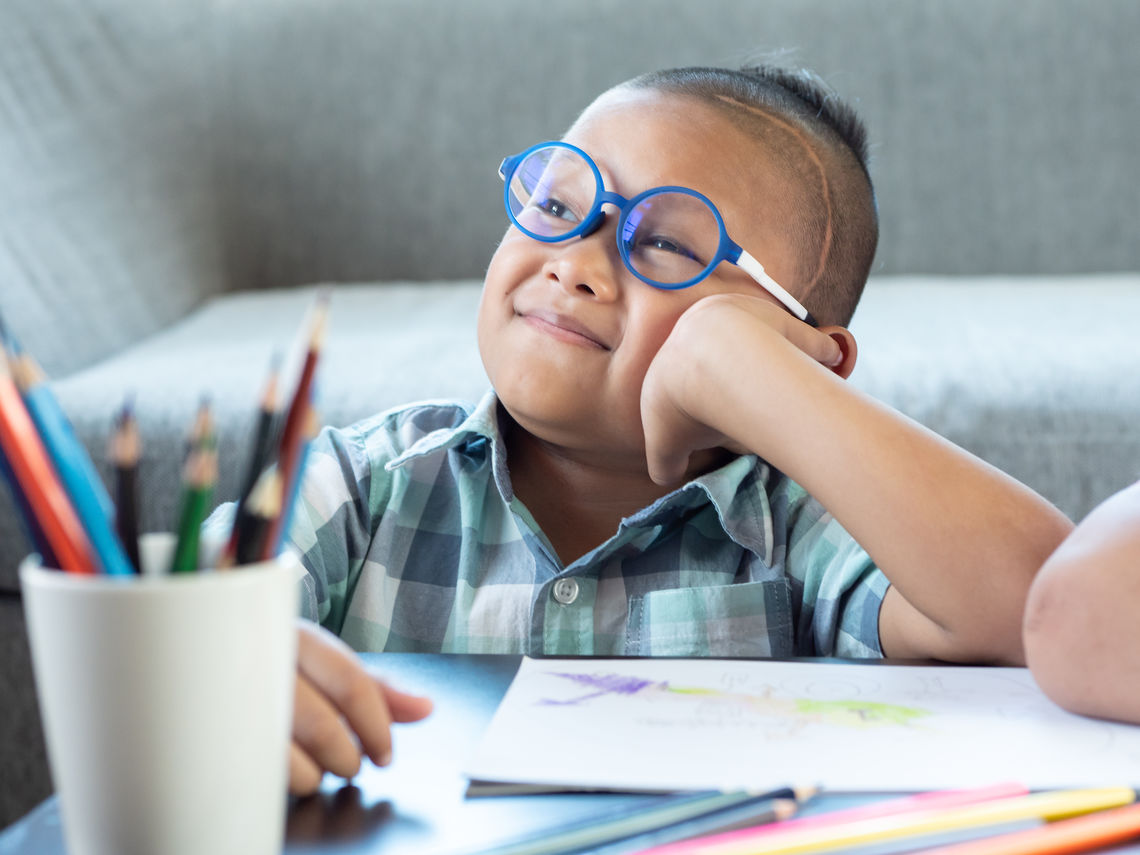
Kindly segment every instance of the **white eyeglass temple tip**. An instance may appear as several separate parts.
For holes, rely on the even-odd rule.
[[[763,266],[752,256],[746,251],[742,251],[735,264],[753,277],[756,281],[798,318],[803,321],[808,321],[810,315],[804,306],[800,303],[785,289],[767,274]]]

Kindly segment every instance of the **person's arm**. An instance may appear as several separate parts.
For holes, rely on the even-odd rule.
[[[1029,666],[1037,683],[1050,698],[1073,712],[1140,723],[1140,481],[1106,500],[1086,516],[1044,565],[1030,588],[1024,626],[1024,641]]]
[[[854,361],[854,341],[844,329],[814,330],[762,298],[726,294],[701,300],[683,315],[648,370],[641,404],[651,476],[662,484],[681,480],[691,451],[719,445],[752,451],[786,474],[814,496],[866,550],[891,582],[880,611],[880,640],[885,656],[930,657],[954,661],[1023,663],[1021,624],[1027,590],[1035,572],[1072,527],[1063,514],[1027,487],[845,382]],[[846,340],[846,356],[831,333]]]

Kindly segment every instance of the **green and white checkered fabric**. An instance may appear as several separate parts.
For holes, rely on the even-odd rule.
[[[743,456],[687,484],[623,521],[608,541],[564,567],[525,507],[513,496],[493,392],[473,408],[452,402],[428,402],[390,410],[345,429],[325,429],[313,443],[289,538],[307,567],[303,611],[361,651],[406,651],[546,655],[774,657],[801,655],[879,657],[878,612],[889,582],[845,530],[800,487],[753,456]]]

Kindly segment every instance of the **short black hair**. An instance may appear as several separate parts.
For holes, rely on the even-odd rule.
[[[734,69],[711,67],[687,67],[648,72],[622,85],[696,97],[731,115],[736,122],[756,127],[756,113],[788,123],[810,140],[810,156],[816,165],[805,164],[802,156],[782,160],[780,167],[791,173],[803,173],[805,186],[809,182],[805,170],[809,165],[817,177],[812,181],[823,186],[819,211],[802,211],[792,235],[802,266],[798,283],[780,283],[789,288],[822,324],[848,325],[862,294],[878,243],[878,219],[873,186],[868,167],[868,135],[862,119],[816,74],[806,69],[763,64]]]

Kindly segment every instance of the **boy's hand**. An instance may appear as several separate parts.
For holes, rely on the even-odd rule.
[[[794,318],[786,310],[763,298],[737,294],[724,294],[704,298],[689,308],[680,318],[648,368],[642,389],[641,408],[649,473],[654,482],[665,485],[684,481],[692,452],[721,447],[737,453],[758,452],[745,446],[732,396],[763,394],[763,372],[780,371],[780,360],[805,356],[841,374],[853,364],[837,339]]]
[[[324,772],[329,771],[343,778],[351,778],[359,771],[362,755],[367,755],[376,765],[386,765],[391,759],[390,723],[417,721],[430,713],[433,704],[429,699],[399,692],[368,671],[352,649],[331,633],[308,621],[300,620],[298,624],[297,674],[289,770],[289,791],[297,796],[317,791]]]

